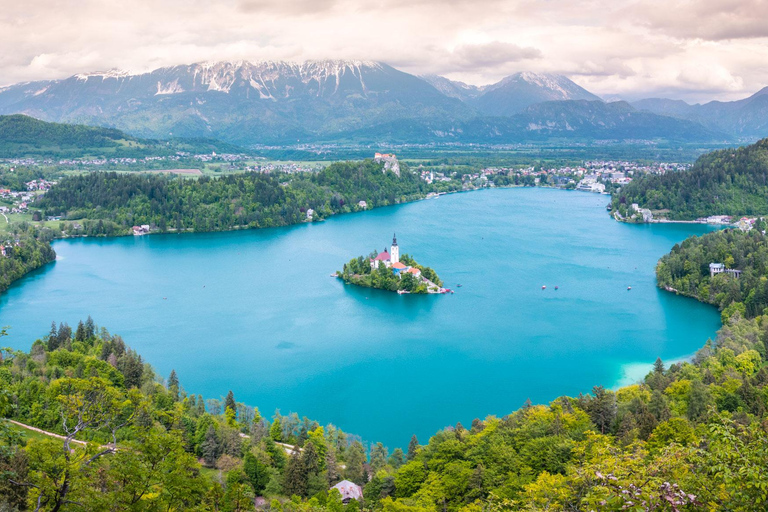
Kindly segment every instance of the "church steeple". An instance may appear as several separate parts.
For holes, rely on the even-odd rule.
[[[394,264],[399,262],[399,248],[397,244],[396,236],[397,235],[393,234],[393,239],[392,244],[390,250],[390,255],[391,263]]]

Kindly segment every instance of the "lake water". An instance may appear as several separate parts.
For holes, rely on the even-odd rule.
[[[658,355],[666,360],[692,355],[720,327],[717,309],[656,289],[654,273],[655,262],[677,242],[709,229],[698,225],[624,225],[611,220],[605,210],[607,196],[540,189],[504,189],[451,195],[432,200],[337,217],[321,223],[284,228],[227,233],[65,240],[55,242],[58,261],[20,281],[0,297],[0,325],[11,325],[10,335],[2,344],[28,349],[34,339],[46,335],[52,320],[75,323],[91,314],[97,323],[120,335],[165,377],[175,368],[186,390],[216,399],[232,389],[237,400],[259,407],[263,414],[295,412],[391,446],[405,446],[414,432],[423,443],[439,428],[491,414],[504,415],[520,407],[529,397],[535,404],[588,391],[595,385],[613,386],[642,376]],[[351,258],[388,246],[395,231],[402,252],[414,255],[420,263],[432,266],[456,293],[442,296],[407,296],[349,286],[328,276]]]

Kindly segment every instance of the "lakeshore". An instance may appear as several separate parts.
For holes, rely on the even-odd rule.
[[[16,282],[0,299],[0,315],[11,328],[4,343],[23,348],[49,330],[51,320],[73,322],[88,315],[122,336],[165,376],[175,368],[187,388],[214,398],[232,388],[239,399],[264,411],[293,411],[392,446],[402,446],[414,432],[423,439],[443,426],[516,409],[528,399],[541,404],[562,394],[577,395],[600,383],[610,388],[622,378],[624,365],[685,356],[697,351],[720,325],[716,308],[658,290],[653,272],[657,259],[689,235],[707,232],[707,226],[685,225],[636,226],[613,222],[605,213],[605,197],[594,194],[572,194],[544,188],[512,188],[442,196],[438,201],[420,201],[287,227],[214,233],[106,238],[94,237],[53,241],[60,260]],[[461,283],[461,291],[448,300],[410,294],[409,299],[328,279],[328,271],[393,229],[410,253],[437,269],[449,289]]]

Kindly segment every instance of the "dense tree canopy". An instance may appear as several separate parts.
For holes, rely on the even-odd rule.
[[[652,210],[669,210],[664,215],[670,219],[689,220],[712,215],[730,215],[735,216],[768,214],[768,138],[754,144],[736,149],[727,149],[711,152],[700,157],[689,171],[673,172],[662,175],[646,175],[635,179],[613,196],[613,210],[618,211],[634,203]]]
[[[0,256],[0,292],[6,291],[10,284],[24,275],[54,260],[56,256],[55,252],[42,232],[30,227],[27,231],[21,231],[4,236],[0,233],[0,246],[5,248],[5,256]]]
[[[400,448],[391,451],[379,443],[367,446],[332,425],[322,426],[298,415],[275,412],[271,424],[257,410],[236,402],[233,393],[219,401],[184,392],[175,371],[165,382],[121,338],[95,326],[90,318],[73,330],[65,324],[53,325],[49,336],[35,342],[28,353],[4,349],[0,366],[0,415],[61,434],[64,438],[22,438],[19,429],[0,420],[0,507],[9,510],[83,510],[254,510],[255,496],[267,496],[266,507],[277,512],[342,511],[339,494],[327,490],[343,477],[364,486],[364,502],[346,505],[354,510],[419,512],[505,510],[761,510],[768,507],[768,432],[768,369],[766,365],[768,315],[747,319],[734,313],[714,339],[690,361],[667,368],[659,359],[643,382],[613,391],[596,386],[591,394],[559,398],[546,406],[528,404],[508,416],[474,420],[468,429],[459,424],[436,433],[425,446],[412,438],[406,456]]]
[[[282,226],[303,222],[309,218],[307,211],[312,210],[312,219],[317,220],[332,214],[359,210],[358,202],[365,201],[368,208],[405,202],[425,196],[433,188],[405,168],[400,178],[391,171],[383,172],[381,165],[369,160],[361,162],[334,163],[320,172],[295,175],[249,173],[210,178],[189,179],[157,175],[96,172],[64,178],[36,204],[48,215],[64,215],[68,220],[88,219],[114,223],[126,229],[134,225],[150,224],[162,231],[205,231]]]
[[[708,233],[699,237],[691,237],[673,247],[670,253],[660,260],[656,270],[659,286],[673,289],[679,293],[694,297],[704,302],[718,306],[726,317],[737,310],[750,319],[763,313],[768,307],[768,237],[756,229],[745,232],[730,229]],[[724,272],[710,276],[709,263],[723,263],[727,269],[741,270],[740,276],[736,278],[731,274]]]
[[[377,257],[378,252],[374,250],[367,256],[360,256],[349,261],[338,274],[345,282],[361,286],[391,291],[396,291],[400,290],[420,294],[428,293],[428,286],[422,279],[408,273],[398,276],[393,270],[380,263],[374,268],[371,264],[371,260]],[[420,265],[408,254],[404,254],[399,259],[405,265],[419,269],[422,276],[438,286],[442,286],[442,282],[437,274],[432,268]]]

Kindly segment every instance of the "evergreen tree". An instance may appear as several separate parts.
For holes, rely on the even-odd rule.
[[[205,409],[205,403],[203,398],[202,395],[198,394],[197,396],[196,405],[196,412],[198,416],[202,416],[206,412]]]
[[[325,457],[325,461],[327,484],[328,487],[331,487],[337,483],[341,480],[338,465],[335,448],[332,445],[328,450]]]
[[[278,415],[276,415],[273,421],[269,431],[271,439],[277,442],[282,442],[282,432],[281,417]]]
[[[89,315],[85,323],[85,334],[88,340],[95,336],[96,326],[94,321],[90,315]]]
[[[86,330],[83,322],[81,319],[78,323],[75,333],[75,341],[79,341],[82,342],[86,340],[87,339]]]
[[[267,485],[269,481],[270,475],[268,467],[249,451],[245,455],[243,462],[243,469],[246,476],[254,491],[258,495],[260,495]]]
[[[179,380],[174,368],[171,373],[168,379],[168,389],[175,402],[179,402]]]
[[[370,457],[370,463],[372,470],[374,474],[376,473],[385,466],[387,462],[388,452],[387,448],[380,442],[378,442],[371,448]]]
[[[690,391],[688,407],[686,413],[688,417],[691,421],[695,421],[706,413],[707,406],[709,402],[709,394],[705,384],[698,380],[695,380]]]
[[[68,351],[71,347],[71,342],[72,330],[65,321],[64,323],[60,323],[59,328],[57,334],[57,346],[66,348]]]
[[[51,325],[51,329],[48,336],[48,341],[47,343],[49,351],[55,351],[59,346],[58,336],[58,332],[57,327],[54,320]]]
[[[206,431],[205,438],[201,446],[201,453],[206,466],[213,467],[215,464],[219,454],[219,442],[216,431],[213,425],[210,425]]]
[[[667,399],[661,391],[657,389],[653,393],[649,405],[649,411],[655,418],[657,422],[664,422],[670,419],[671,415]]]
[[[359,485],[363,485],[368,481],[364,479],[365,470],[364,467],[366,460],[365,450],[363,446],[359,441],[355,441],[350,445],[346,459],[347,466],[345,471],[347,479],[356,483]]]
[[[589,402],[588,411],[593,422],[603,434],[609,431],[616,417],[616,406],[615,395],[601,386],[595,386],[593,390],[594,395]]]
[[[391,466],[396,470],[400,468],[406,462],[405,455],[402,449],[398,447],[392,453],[388,461]]]
[[[285,469],[284,482],[284,493],[289,496],[297,495],[295,496],[305,497],[307,494],[307,472],[304,464],[304,460],[297,448],[292,452]]]
[[[407,461],[411,461],[415,459],[419,449],[419,444],[416,435],[413,435],[409,443],[406,457]]]
[[[233,392],[230,390],[227,395],[225,399],[225,409],[228,409],[227,408],[231,409],[234,414],[235,412],[235,418],[237,415],[237,407],[234,396]]]

